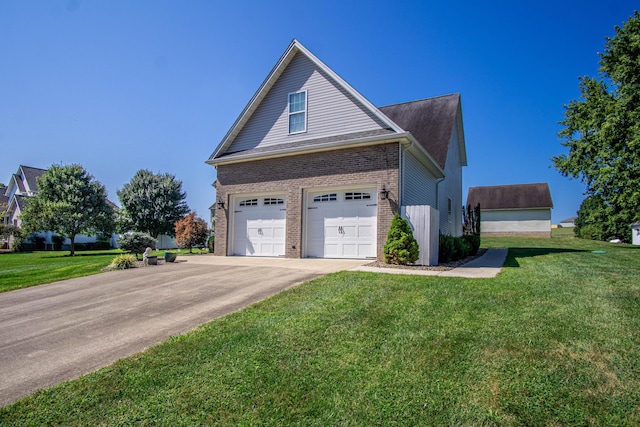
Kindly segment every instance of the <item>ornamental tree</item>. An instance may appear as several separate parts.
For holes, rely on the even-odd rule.
[[[117,192],[123,209],[122,214],[127,215],[130,220],[128,224],[136,231],[145,232],[156,238],[161,234],[174,235],[175,222],[185,216],[190,211],[185,201],[186,193],[182,191],[182,182],[177,180],[175,176],[167,173],[161,174],[154,174],[147,170],[140,170],[135,175],[122,189]]]
[[[202,247],[206,245],[209,234],[206,222],[201,218],[197,217],[196,212],[192,212],[188,215],[175,223],[176,244],[181,248],[188,248],[190,253],[192,253],[192,247]]]
[[[26,204],[20,215],[22,228],[25,235],[40,231],[50,230],[71,240],[70,255],[75,255],[75,237],[79,234],[93,235],[98,233],[111,234],[114,230],[114,213],[112,205],[107,201],[107,194],[104,186],[93,178],[83,167],[77,164],[73,164],[68,166],[52,165],[41,177],[37,178],[38,192],[34,197],[26,199]]]
[[[392,220],[384,247],[385,261],[391,264],[407,264],[414,263],[419,257],[419,246],[413,235],[409,222],[396,213]]]
[[[600,54],[600,75],[596,78],[585,76],[581,78],[579,86],[581,97],[565,106],[564,120],[559,123],[565,127],[559,133],[562,146],[569,148],[569,153],[552,157],[554,165],[563,176],[581,179],[586,185],[586,195],[601,198],[606,209],[615,220],[615,224],[607,226],[608,230],[601,229],[591,234],[604,238],[615,237],[629,241],[629,224],[640,219],[640,160],[640,14],[636,11],[622,27],[615,26],[615,36],[606,40],[604,52]],[[601,226],[594,222],[594,227]]]

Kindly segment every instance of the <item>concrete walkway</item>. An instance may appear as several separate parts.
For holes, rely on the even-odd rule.
[[[501,270],[507,255],[509,249],[488,249],[486,253],[480,257],[468,263],[453,269],[444,271],[395,268],[382,268],[366,266],[358,266],[352,270],[359,271],[381,273],[407,275],[437,276],[442,277],[484,278],[494,278]]]

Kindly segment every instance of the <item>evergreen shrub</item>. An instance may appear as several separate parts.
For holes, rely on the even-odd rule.
[[[414,263],[419,257],[419,246],[413,235],[409,222],[396,214],[391,222],[390,229],[388,233],[386,243],[384,247],[385,261],[391,264],[400,264],[404,265]]]

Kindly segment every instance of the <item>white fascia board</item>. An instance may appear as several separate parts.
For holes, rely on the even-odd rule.
[[[273,158],[290,156],[311,153],[366,146],[383,144],[391,142],[410,143],[407,139],[408,133],[401,134],[381,135],[382,136],[360,138],[347,141],[341,141],[319,144],[311,146],[290,148],[268,153],[257,153],[238,156],[227,160],[223,158],[215,159],[210,159],[204,163],[214,166],[223,165]]]
[[[461,99],[459,99],[458,107],[456,116],[455,125],[457,126],[457,130],[459,149],[461,161],[461,166],[468,166],[467,160],[466,145],[463,122],[462,114]]]
[[[407,150],[411,151],[413,154],[417,154],[417,158],[420,159],[421,156],[427,162],[422,162],[426,168],[432,172],[436,178],[443,178],[446,176],[444,171],[437,163],[433,158],[415,138],[413,135],[408,132],[404,132],[407,136],[408,144]]]

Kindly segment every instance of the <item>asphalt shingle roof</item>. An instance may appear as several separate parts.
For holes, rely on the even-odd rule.
[[[470,187],[468,191],[467,201],[467,205],[476,206],[479,202],[482,210],[503,209],[530,209],[553,208],[553,204],[548,184],[546,183],[536,183],[534,184],[521,184],[494,186]]]
[[[453,94],[404,103],[380,107],[379,110],[404,130],[410,132],[432,157],[442,169],[444,169],[452,133],[459,108],[460,94]]]

